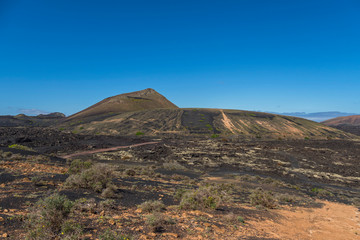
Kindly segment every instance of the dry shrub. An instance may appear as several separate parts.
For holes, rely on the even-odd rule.
[[[232,186],[227,184],[208,184],[201,186],[197,189],[191,190],[185,190],[187,191],[182,190],[176,193],[177,197],[181,199],[179,206],[182,209],[207,209],[205,208],[217,209],[221,205],[231,201]]]
[[[25,219],[25,224],[28,230],[27,237],[29,239],[58,239],[61,235],[61,239],[78,239],[82,231],[82,227],[80,225],[68,218],[71,211],[75,203],[66,198],[68,197],[57,194],[53,194],[46,198],[38,201],[33,208],[31,208],[26,220]]]
[[[138,209],[139,208],[144,212],[150,213],[155,212],[160,212],[166,209],[165,205],[160,201],[158,200],[150,200],[138,205]]]
[[[272,208],[270,209],[277,207],[276,199],[272,193],[268,191],[264,191],[263,189],[259,188],[252,192],[253,193],[249,196],[250,200],[250,203],[255,206],[262,206],[266,208]]]
[[[156,212],[152,214],[147,216],[146,220],[146,224],[150,227],[153,232],[164,232],[167,225],[175,224],[175,221],[169,217],[168,217],[162,213]]]
[[[66,188],[80,188],[91,189],[98,193],[103,192],[103,197],[113,197],[115,194],[115,188],[112,184],[112,179],[114,175],[114,171],[112,167],[106,164],[96,164],[90,168],[83,171],[79,173],[71,175],[66,179],[64,186]]]

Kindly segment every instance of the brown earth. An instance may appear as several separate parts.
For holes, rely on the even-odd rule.
[[[30,138],[31,141],[24,141],[20,144],[32,147],[35,152],[31,152],[10,148],[3,144],[0,156],[0,235],[6,234],[8,239],[24,239],[27,231],[24,222],[31,206],[38,200],[47,196],[54,192],[59,192],[72,200],[84,201],[93,207],[77,213],[72,218],[84,226],[83,238],[88,239],[97,239],[106,230],[128,235],[136,239],[359,239],[360,171],[358,162],[360,154],[359,142],[347,140],[268,140],[244,140],[233,138],[227,138],[167,137],[153,139],[141,136],[132,138],[108,136],[84,136],[65,133],[53,130],[39,130],[22,128],[17,131],[13,129],[0,131],[4,144],[6,139]],[[100,208],[100,203],[105,200],[100,194],[88,189],[61,189],[68,175],[67,170],[72,158],[66,159],[55,157],[79,153],[75,158],[103,163],[113,167],[116,173],[112,181],[116,188],[115,206],[105,210]],[[231,201],[215,209],[186,210],[178,208],[179,202],[174,196],[174,192],[179,188],[196,189],[203,185],[227,183],[232,185]],[[144,212],[136,206],[146,201],[160,199],[166,205],[165,216],[172,218],[174,224],[164,225],[162,232],[154,232],[146,222],[149,213]],[[277,204],[275,210],[251,205],[249,199],[250,194],[258,187],[272,192]],[[116,146],[125,146],[158,141],[158,143],[126,148],[117,149]],[[61,144],[53,144],[55,139],[61,139]],[[48,137],[44,139],[31,138],[32,136]],[[100,152],[109,148],[114,148],[109,152]],[[243,222],[237,221],[238,217],[244,218]],[[91,144],[91,151],[85,144]]]
[[[279,115],[265,113],[235,110],[209,109],[154,109],[132,112],[122,113],[105,117],[101,117],[85,118],[80,121],[72,121],[62,124],[61,127],[76,133],[90,134],[116,135],[121,136],[125,135],[130,136],[140,133],[150,136],[178,135],[213,136],[235,137],[245,139],[327,139],[354,139],[358,137],[328,126],[304,119]]]
[[[324,124],[331,127],[338,129],[342,131],[351,133],[352,134],[360,136],[360,115],[352,115],[354,116],[340,117],[332,119],[322,122]]]
[[[142,110],[146,110],[160,108],[177,108],[177,106],[172,103],[163,96],[154,90],[150,88],[144,90],[128,93],[122,94],[115,96],[107,98],[81,111],[70,116],[66,120],[68,121],[76,119],[82,121],[87,118],[95,116],[100,117],[104,115],[107,116],[120,113],[137,111]]]
[[[329,126],[345,125],[360,125],[360,115],[353,115],[351,116],[339,117],[327,120],[323,122],[322,123]]]

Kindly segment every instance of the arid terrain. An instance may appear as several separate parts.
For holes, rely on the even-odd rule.
[[[359,163],[360,143],[358,136],[325,125],[300,118],[257,112],[220,109],[180,109],[154,90],[145,90],[111,97],[67,118],[58,113],[34,117],[20,116],[5,116],[0,123],[0,237],[12,239],[98,239],[103,240],[122,239],[310,239],[360,239],[360,167]]]
[[[360,218],[358,209],[360,205],[359,142],[351,140],[245,140],[223,136],[218,138],[189,136],[148,137],[144,136],[123,137],[66,133],[62,131],[39,128],[0,128],[1,155],[0,192],[0,236],[12,239],[89,239],[275,239],[360,239]],[[46,225],[40,218],[52,218],[47,211],[59,196],[64,196],[73,204],[70,212],[57,222],[63,227],[44,230],[41,224]],[[97,187],[80,183],[85,171],[87,181],[91,182],[97,176],[105,176],[105,184]],[[95,165],[95,176],[90,174]]]
[[[351,115],[353,116],[339,117],[335,118],[322,122],[323,124],[340,130],[354,134],[360,136],[360,115]]]

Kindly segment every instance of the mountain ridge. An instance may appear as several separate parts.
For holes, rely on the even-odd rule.
[[[125,93],[106,98],[101,101],[96,103],[85,109],[74,114],[69,116],[66,120],[69,120],[83,118],[104,114],[113,114],[118,113],[131,112],[140,110],[162,108],[179,108],[163,96],[151,88],[148,88],[143,90],[127,93]]]

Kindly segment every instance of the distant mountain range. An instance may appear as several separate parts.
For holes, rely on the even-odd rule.
[[[283,115],[290,116],[299,117],[314,121],[319,122],[325,121],[329,119],[340,117],[355,115],[359,115],[356,113],[350,113],[334,111],[330,111],[326,112],[316,112],[312,113],[298,112],[287,112],[283,113],[273,112],[268,112],[270,113]]]

